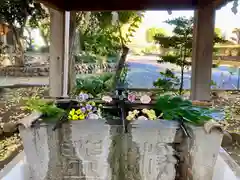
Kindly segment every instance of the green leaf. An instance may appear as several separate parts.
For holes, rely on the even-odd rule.
[[[163,114],[163,118],[169,120],[173,120],[182,119],[187,122],[190,122],[196,125],[201,125],[205,122],[211,119],[212,119],[211,112],[213,112],[213,110],[205,108],[197,107],[193,106],[190,100],[185,100],[182,98],[178,96],[173,97],[169,95],[165,95],[163,96],[159,96],[156,103],[155,108],[157,111]]]

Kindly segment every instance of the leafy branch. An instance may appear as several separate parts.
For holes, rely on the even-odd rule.
[[[26,102],[25,109],[28,110],[33,111],[37,111],[42,113],[44,117],[58,117],[59,115],[60,114],[64,113],[64,110],[60,108],[57,107],[54,103],[55,102],[48,102],[43,99],[41,99],[38,97],[33,97],[26,100]]]
[[[155,42],[159,44],[161,46],[159,47],[167,48],[173,52],[169,53],[165,55],[160,56],[160,60],[157,62],[161,63],[165,63],[165,62],[169,63],[174,64],[180,67],[181,71],[180,83],[179,90],[179,95],[181,95],[183,91],[183,80],[184,70],[191,65],[191,61],[190,59],[192,54],[193,34],[193,17],[189,18],[189,19],[185,17],[180,17],[165,21],[165,23],[166,23],[173,26],[173,35],[171,36],[165,36],[161,33],[156,35],[155,38]],[[227,41],[223,39],[215,34],[214,39],[214,43],[222,43]]]

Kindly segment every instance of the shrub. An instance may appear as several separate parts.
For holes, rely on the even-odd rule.
[[[113,78],[113,73],[104,73],[102,74],[89,76],[88,78],[77,78],[76,83],[76,88],[75,93],[78,94],[82,91],[92,94],[95,97],[104,92],[111,90],[111,84],[112,84],[110,80],[111,79]],[[109,83],[106,83],[107,82]]]

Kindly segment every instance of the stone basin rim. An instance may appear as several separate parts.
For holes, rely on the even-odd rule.
[[[132,126],[132,128],[143,128],[154,127],[154,123],[155,124],[160,122],[162,126],[164,126],[167,128],[174,128],[179,127],[179,122],[175,121],[166,120],[160,119],[156,119],[158,120],[147,120],[149,121],[143,120],[136,120],[130,123]],[[192,128],[197,129],[203,128],[206,132],[206,133],[210,133],[214,130],[216,130],[222,133],[224,133],[224,129],[222,125],[215,121],[208,121],[202,126],[195,126],[189,123],[185,123],[187,126],[188,127]],[[34,125],[42,115],[42,113],[38,112],[33,112],[33,113],[26,117],[20,120],[17,125],[26,128],[34,128]],[[69,124],[88,123],[93,123],[94,121],[94,124],[103,123],[103,121],[105,121],[103,125],[110,126],[121,126],[123,125],[113,124],[108,124],[106,123],[106,119],[97,119],[99,120],[91,119],[87,119],[89,120],[78,121],[74,121],[68,122]],[[42,123],[38,123],[37,127],[43,126],[47,126],[51,124],[51,125],[56,124],[52,122],[46,123],[48,122],[40,122]],[[144,124],[145,126],[145,127],[143,126]]]

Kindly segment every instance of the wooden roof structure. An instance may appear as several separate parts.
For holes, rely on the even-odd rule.
[[[193,10],[198,8],[201,7],[207,6],[207,5],[212,3],[214,4],[216,8],[218,8],[229,2],[233,0],[135,0],[137,1],[129,0],[91,0],[87,1],[73,0],[39,0],[39,1],[52,8],[57,9],[63,11],[110,11],[133,10],[167,10],[165,9],[174,10]]]

